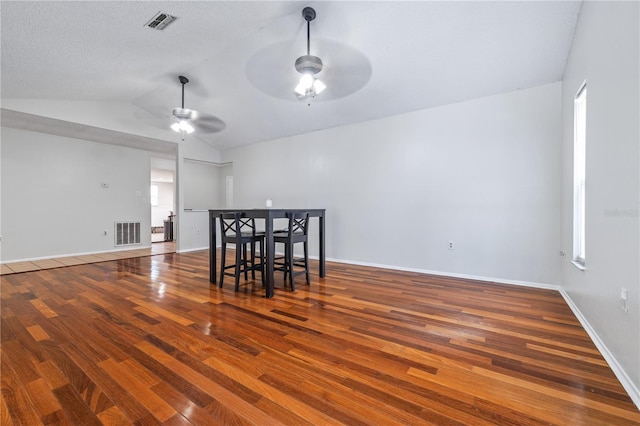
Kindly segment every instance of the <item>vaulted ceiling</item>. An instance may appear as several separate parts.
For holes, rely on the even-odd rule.
[[[403,113],[561,81],[580,7],[579,1],[312,1],[180,1],[176,2],[122,1],[5,1],[1,2],[1,94],[3,125],[12,126],[56,127],[100,129],[139,138],[143,146],[178,142],[178,135],[169,129],[169,114],[181,101],[179,74],[192,80],[185,88],[185,106],[222,118],[227,127],[219,133],[189,135],[217,148],[224,149]],[[321,57],[326,67],[319,75],[329,87],[309,104],[298,100],[293,92],[299,75],[294,68],[296,58],[306,53],[306,24],[301,13],[304,6],[313,6],[318,16],[311,24],[311,53]],[[144,26],[159,10],[179,18],[161,32]]]

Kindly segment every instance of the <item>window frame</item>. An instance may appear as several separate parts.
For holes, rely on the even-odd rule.
[[[574,123],[573,168],[574,172],[573,187],[574,194],[573,217],[573,263],[581,269],[584,269],[586,262],[586,182],[586,131],[587,109],[587,82],[584,81],[576,93],[574,100]]]

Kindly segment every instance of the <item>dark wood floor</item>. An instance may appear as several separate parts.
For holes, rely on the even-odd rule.
[[[329,263],[326,279],[318,279],[315,264],[310,288],[298,283],[296,293],[284,289],[279,276],[275,298],[266,300],[259,284],[251,282],[235,294],[230,281],[223,290],[209,285],[207,251],[159,255],[1,276],[2,425],[73,424],[262,425],[391,424],[484,425],[640,425],[640,414],[560,295],[551,291]]]

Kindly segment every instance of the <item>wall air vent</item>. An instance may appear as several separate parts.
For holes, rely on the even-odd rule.
[[[154,29],[158,30],[162,30],[166,28],[170,23],[177,19],[177,17],[168,14],[163,12],[158,12],[154,17],[145,24],[145,26]]]
[[[137,244],[141,244],[140,238],[141,222],[115,222],[115,246],[121,246]]]

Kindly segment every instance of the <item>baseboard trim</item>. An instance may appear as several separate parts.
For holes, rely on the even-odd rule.
[[[560,293],[566,302],[602,355],[636,406],[640,410],[640,389],[633,382],[626,372],[613,355],[586,318],[564,289],[560,289]]]
[[[409,272],[421,273],[425,274],[458,278],[474,280],[495,283],[515,285],[521,286],[555,290],[560,291],[561,287],[557,285],[525,281],[505,279],[450,272],[438,271],[415,268],[403,267],[391,265],[354,261],[331,258],[327,258],[327,260],[332,262],[387,269]],[[318,259],[317,257],[313,257],[314,259]]]
[[[210,246],[204,246],[206,247],[192,248],[179,250],[179,252],[177,249],[176,253],[186,253],[190,252],[206,250],[208,251],[209,247]]]
[[[144,249],[151,249],[152,245],[134,245],[132,246],[124,246],[124,247],[111,250],[96,251],[88,252],[65,254],[60,254],[49,256],[19,259],[4,260],[0,261],[0,264],[8,264],[22,262],[29,262],[41,260],[56,259],[61,258],[92,255],[99,254],[113,253],[125,251],[130,251]]]

